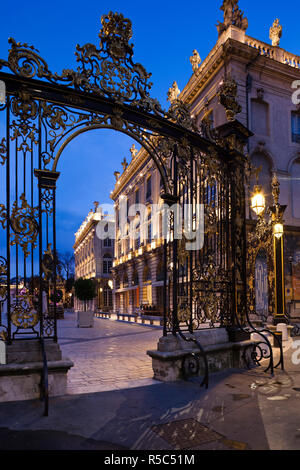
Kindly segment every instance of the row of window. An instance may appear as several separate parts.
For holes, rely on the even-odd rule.
[[[269,107],[268,103],[262,101],[256,100],[251,100],[251,114],[252,130],[254,134],[265,135],[270,135],[269,112]],[[291,140],[296,143],[300,143],[300,113],[295,111],[291,112]]]
[[[121,281],[120,276],[117,276],[115,282],[115,288],[119,290],[120,287],[125,288],[129,287],[129,282],[127,273],[125,273],[122,280]],[[161,260],[158,265],[157,267],[156,274],[156,281],[162,281],[164,278],[163,261]],[[146,265],[143,270],[142,283],[146,283],[152,280],[151,276],[151,272],[149,267],[150,266]],[[132,275],[132,280],[131,282],[132,286],[138,286],[140,281],[139,280],[139,276],[137,270],[135,269]]]
[[[269,136],[270,134],[269,104],[268,103],[258,99],[251,99],[251,129],[254,134]],[[300,143],[300,112],[294,111],[291,114],[291,140],[296,143]],[[213,110],[206,116],[210,121],[213,128],[214,126],[214,117]]]

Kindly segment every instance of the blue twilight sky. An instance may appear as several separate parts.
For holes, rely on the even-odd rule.
[[[137,0],[69,1],[53,0],[49,2],[16,0],[12,2],[2,2],[1,9],[0,50],[0,58],[6,59],[8,50],[8,37],[34,45],[48,64],[51,71],[60,73],[64,68],[76,68],[74,53],[76,44],[94,43],[98,45],[98,34],[100,27],[100,17],[111,10],[121,12],[133,22],[134,60],[142,63],[148,72],[152,72],[152,96],[158,98],[163,107],[168,107],[166,92],[175,79],[181,91],[190,78],[192,71],[189,59],[193,49],[197,49],[203,61],[217,40],[216,24],[218,20],[222,21],[221,0],[200,1],[190,0],[186,3],[178,0],[153,0],[146,3]],[[78,137],[67,146],[62,155],[58,168],[62,172],[58,181],[57,200],[57,242],[59,251],[73,250],[74,234],[95,200],[105,203],[110,203],[109,194],[114,185],[113,172],[117,169],[121,170],[121,162],[124,156],[130,157],[129,151],[132,141],[126,136],[110,131],[99,130],[88,132]],[[282,47],[300,56],[300,31],[299,27],[300,3],[294,0],[275,0],[253,1],[240,0],[239,4],[249,21],[248,35],[269,43],[269,28],[277,16],[283,26]]]

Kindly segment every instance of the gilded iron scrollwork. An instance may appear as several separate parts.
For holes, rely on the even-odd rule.
[[[11,320],[14,325],[20,329],[24,329],[33,328],[39,321],[39,316],[33,305],[33,295],[29,294],[28,292],[24,292],[17,296],[11,307]]]
[[[10,225],[14,233],[11,234],[10,245],[20,245],[22,248],[26,258],[30,253],[28,245],[32,245],[33,249],[36,247],[36,243],[38,232],[38,224],[37,220],[38,214],[38,207],[31,207],[28,203],[26,199],[24,193],[20,197],[21,202],[21,206],[19,206],[17,201],[14,202],[12,209],[10,220]]]
[[[191,117],[190,111],[187,105],[182,101],[178,99],[172,101],[171,105],[167,113],[167,117],[175,122],[179,125],[185,128],[193,131],[198,133],[198,128],[196,124],[196,120]]]
[[[273,241],[272,225],[268,223],[262,218],[259,218],[254,231],[249,231],[248,236],[247,263],[247,280],[248,278],[247,300],[248,310],[251,315],[256,315],[256,297],[255,274],[256,260],[259,253],[263,249],[267,256],[268,284],[268,309],[270,316],[274,312],[275,304],[275,279],[274,264]]]
[[[102,28],[99,33],[100,43],[99,49],[94,45],[89,43],[81,47],[77,44],[75,55],[79,65],[76,70],[64,69],[61,75],[50,71],[44,59],[39,55],[39,51],[30,45],[17,42],[10,37],[9,41],[11,47],[7,61],[0,59],[0,68],[7,67],[15,74],[25,78],[43,78],[52,83],[59,83],[90,93],[112,99],[117,103],[128,104],[162,115],[164,114],[157,99],[151,98],[149,92],[152,86],[149,80],[151,74],[147,73],[145,69],[141,64],[133,62],[133,45],[129,43],[132,36],[132,23],[121,14],[111,12],[101,17]]]
[[[222,299],[221,292],[228,281],[225,274],[220,267],[216,266],[213,254],[208,256],[208,261],[204,265],[195,267],[193,270],[193,298],[195,313],[194,323],[197,323],[197,328],[202,324],[209,323],[210,327],[224,325],[225,317],[224,312],[222,312]]]
[[[77,45],[75,55],[79,65],[76,70],[64,69],[61,74],[51,72],[45,60],[39,55],[39,51],[27,43],[21,44],[10,37],[9,42],[11,46],[9,53],[8,60],[0,60],[0,68],[8,67],[14,74],[26,78],[41,78],[53,83],[57,83],[98,96],[106,97],[121,105],[125,104],[134,106],[145,111],[167,118],[188,129],[198,132],[195,122],[190,115],[189,110],[183,102],[176,99],[172,104],[168,112],[162,109],[158,100],[151,97],[150,92],[153,84],[148,80],[151,76],[140,63],[133,63],[133,45],[129,42],[132,36],[132,22],[119,13],[110,12],[101,17],[102,28],[99,33],[100,43],[100,49],[90,43],[81,46]],[[34,101],[31,108],[28,102],[22,112],[33,118],[35,111]],[[80,98],[75,97],[70,104],[80,105]],[[58,114],[55,119],[65,119],[61,112],[57,109]],[[159,124],[155,122],[154,127],[159,128]],[[116,123],[121,127],[121,119]],[[21,113],[17,108],[15,103],[15,111]]]
[[[6,161],[6,139],[3,137],[0,143],[0,165],[4,165]]]

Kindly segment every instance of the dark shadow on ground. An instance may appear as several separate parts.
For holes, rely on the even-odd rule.
[[[120,449],[167,450],[181,448],[175,435],[181,432],[184,436],[184,449],[221,449],[225,448],[269,449],[256,393],[249,390],[252,378],[237,371],[229,371],[211,376],[211,382],[208,390],[199,387],[199,382],[180,382],[169,384],[161,384],[131,389],[125,389],[107,392],[50,398],[50,417],[42,417],[43,408],[40,401],[0,403],[0,412],[2,429],[0,435],[0,449],[103,449],[107,450]],[[157,431],[159,426],[174,422],[178,423],[168,428],[168,433]]]
[[[4,428],[0,428],[0,450],[126,450],[126,448],[112,443],[94,440],[89,438],[87,439],[81,436],[70,434],[66,432],[49,430],[21,431],[17,431]]]

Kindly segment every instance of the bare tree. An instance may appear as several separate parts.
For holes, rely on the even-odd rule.
[[[68,252],[61,253],[59,256],[61,264],[67,280],[71,277],[74,277],[75,271],[75,260],[74,255],[72,252],[66,251]]]

